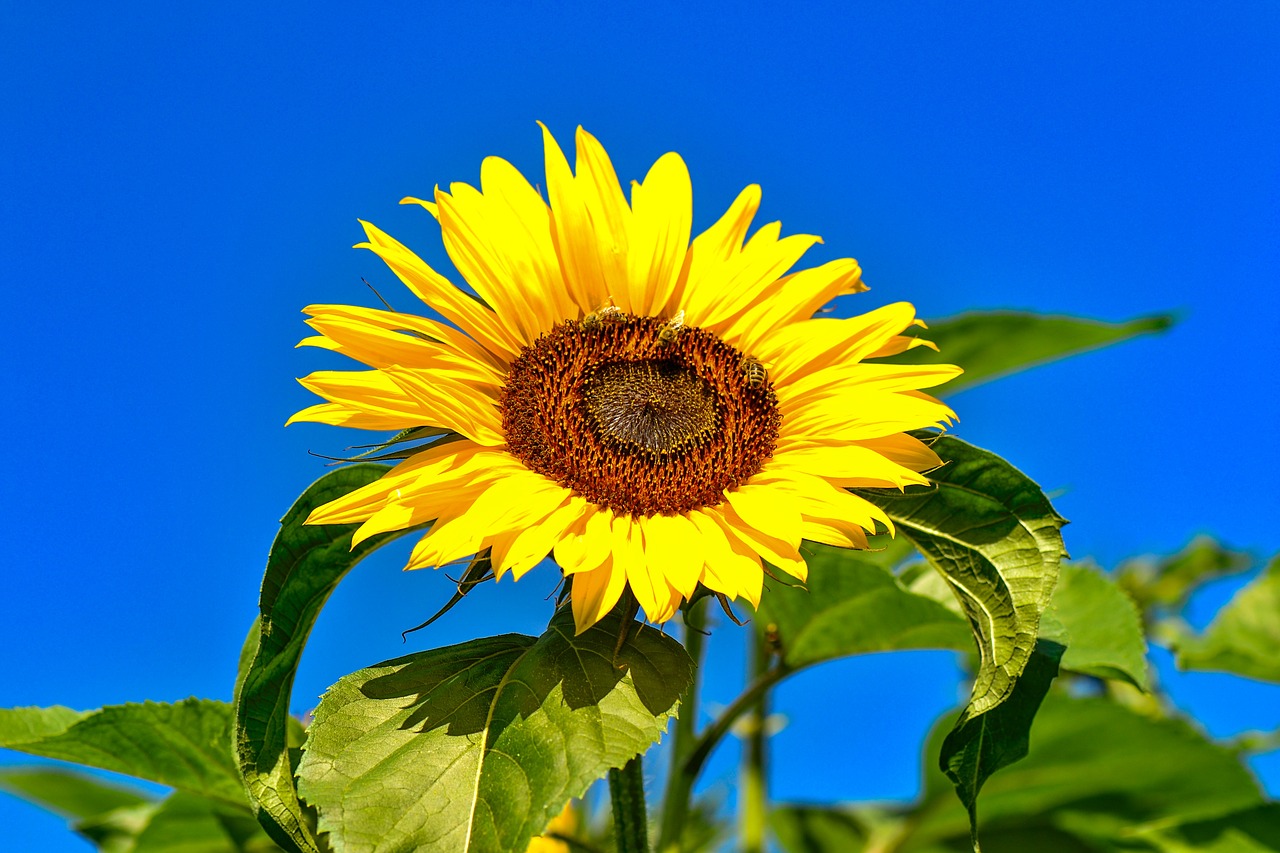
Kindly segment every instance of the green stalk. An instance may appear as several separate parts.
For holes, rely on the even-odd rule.
[[[768,690],[761,690],[748,712],[741,771],[741,795],[739,815],[740,833],[743,853],[765,853],[768,809],[768,765],[767,742]],[[772,656],[770,650],[757,631],[752,631],[749,656],[749,683],[755,684],[767,673]]]
[[[686,778],[683,769],[688,756],[694,748],[702,661],[705,651],[706,610],[708,597],[704,597],[690,606],[684,617],[684,645],[693,663],[693,674],[689,685],[682,697],[673,735],[670,753],[670,763],[663,800],[661,822],[657,849],[665,853],[672,853],[679,850],[679,842],[690,806],[692,785],[696,778]]]
[[[642,755],[637,755],[621,769],[610,769],[608,775],[612,804],[617,853],[649,853],[647,834],[647,816],[643,786]]]

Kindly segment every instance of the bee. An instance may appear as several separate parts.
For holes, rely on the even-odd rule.
[[[667,346],[675,342],[678,334],[684,328],[684,323],[685,311],[681,309],[658,329],[658,344],[661,346]]]
[[[746,383],[749,387],[760,387],[768,378],[767,370],[759,359],[749,355],[743,358],[742,363],[743,370],[745,375]]]
[[[591,331],[599,328],[604,322],[614,322],[622,319],[622,310],[616,306],[611,298],[584,317],[580,324],[584,330]]]

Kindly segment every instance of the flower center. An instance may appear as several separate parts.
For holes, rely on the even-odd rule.
[[[636,516],[682,513],[723,502],[724,491],[737,488],[757,473],[773,453],[781,420],[774,391],[758,365],[710,332],[657,319],[617,313],[561,323],[526,347],[512,363],[500,403],[509,450],[528,467],[601,506]]]
[[[672,361],[633,361],[605,364],[587,373],[583,386],[586,407],[595,424],[597,434],[606,440],[655,454],[672,453],[706,436],[716,427],[716,411],[711,388],[694,373]]]

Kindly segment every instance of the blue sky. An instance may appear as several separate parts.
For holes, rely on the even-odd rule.
[[[706,227],[747,182],[765,188],[760,220],[826,238],[805,260],[858,257],[872,288],[845,311],[909,299],[926,318],[977,308],[1015,307],[1111,319],[1173,309],[1183,320],[1171,331],[958,394],[959,436],[1003,454],[1057,496],[1071,553],[1111,565],[1129,554],[1174,551],[1200,531],[1263,555],[1280,550],[1272,475],[1280,455],[1266,431],[1279,419],[1274,328],[1280,267],[1280,8],[1271,2],[1022,4],[864,3],[784,9],[779,4],[542,4],[226,5],[52,3],[11,5],[3,15],[0,187],[6,311],[3,515],[11,532],[0,611],[0,705],[97,706],[136,699],[229,698],[236,655],[253,614],[260,574],[279,516],[323,467],[307,450],[333,454],[356,439],[332,427],[281,424],[311,399],[293,380],[320,366],[315,350],[294,350],[306,303],[372,301],[360,279],[368,276],[397,307],[411,307],[373,255],[350,250],[366,217],[447,269],[436,231],[425,213],[395,203],[454,180],[476,182],[481,157],[498,153],[541,180],[540,118],[565,142],[579,123],[603,140],[624,180],[638,178],[666,150],[680,151],[693,173],[696,227]],[[930,721],[961,695],[951,656],[924,653],[849,661],[799,677],[777,697],[792,722],[778,738],[774,791],[784,798],[910,797],[916,789],[918,743]],[[340,588],[320,621],[294,693],[300,710],[344,672],[406,652],[399,632],[430,614],[451,592],[442,574],[400,572],[402,550],[370,559]],[[408,648],[545,625],[553,571],[478,592]],[[1276,725],[1280,689],[1218,676],[1166,674],[1171,692],[1217,735]],[[16,849],[82,850],[57,820],[0,797],[0,819],[18,832]],[[708,670],[712,702],[730,700],[742,673],[738,628],[719,627]],[[1273,793],[1280,793],[1280,762],[1270,755],[1254,764]],[[1219,584],[1199,607],[1206,613],[1234,587]],[[822,733],[833,707],[843,721],[835,738]],[[721,752],[712,772],[731,773],[732,751]]]

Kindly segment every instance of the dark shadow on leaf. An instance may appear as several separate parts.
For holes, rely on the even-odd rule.
[[[613,650],[621,623],[621,614],[614,612],[580,636],[574,636],[572,616],[565,607],[540,638],[510,634],[419,653],[378,664],[374,669],[393,669],[358,686],[362,695],[375,700],[405,700],[399,707],[412,711],[399,728],[424,733],[446,725],[449,736],[467,735],[489,730],[494,734],[518,719],[527,719],[543,707],[558,686],[562,703],[574,710],[600,705],[629,672],[638,697],[652,715],[667,713],[677,701],[688,678],[671,678],[671,639],[633,622],[628,640],[618,655],[619,667],[613,665]]]

